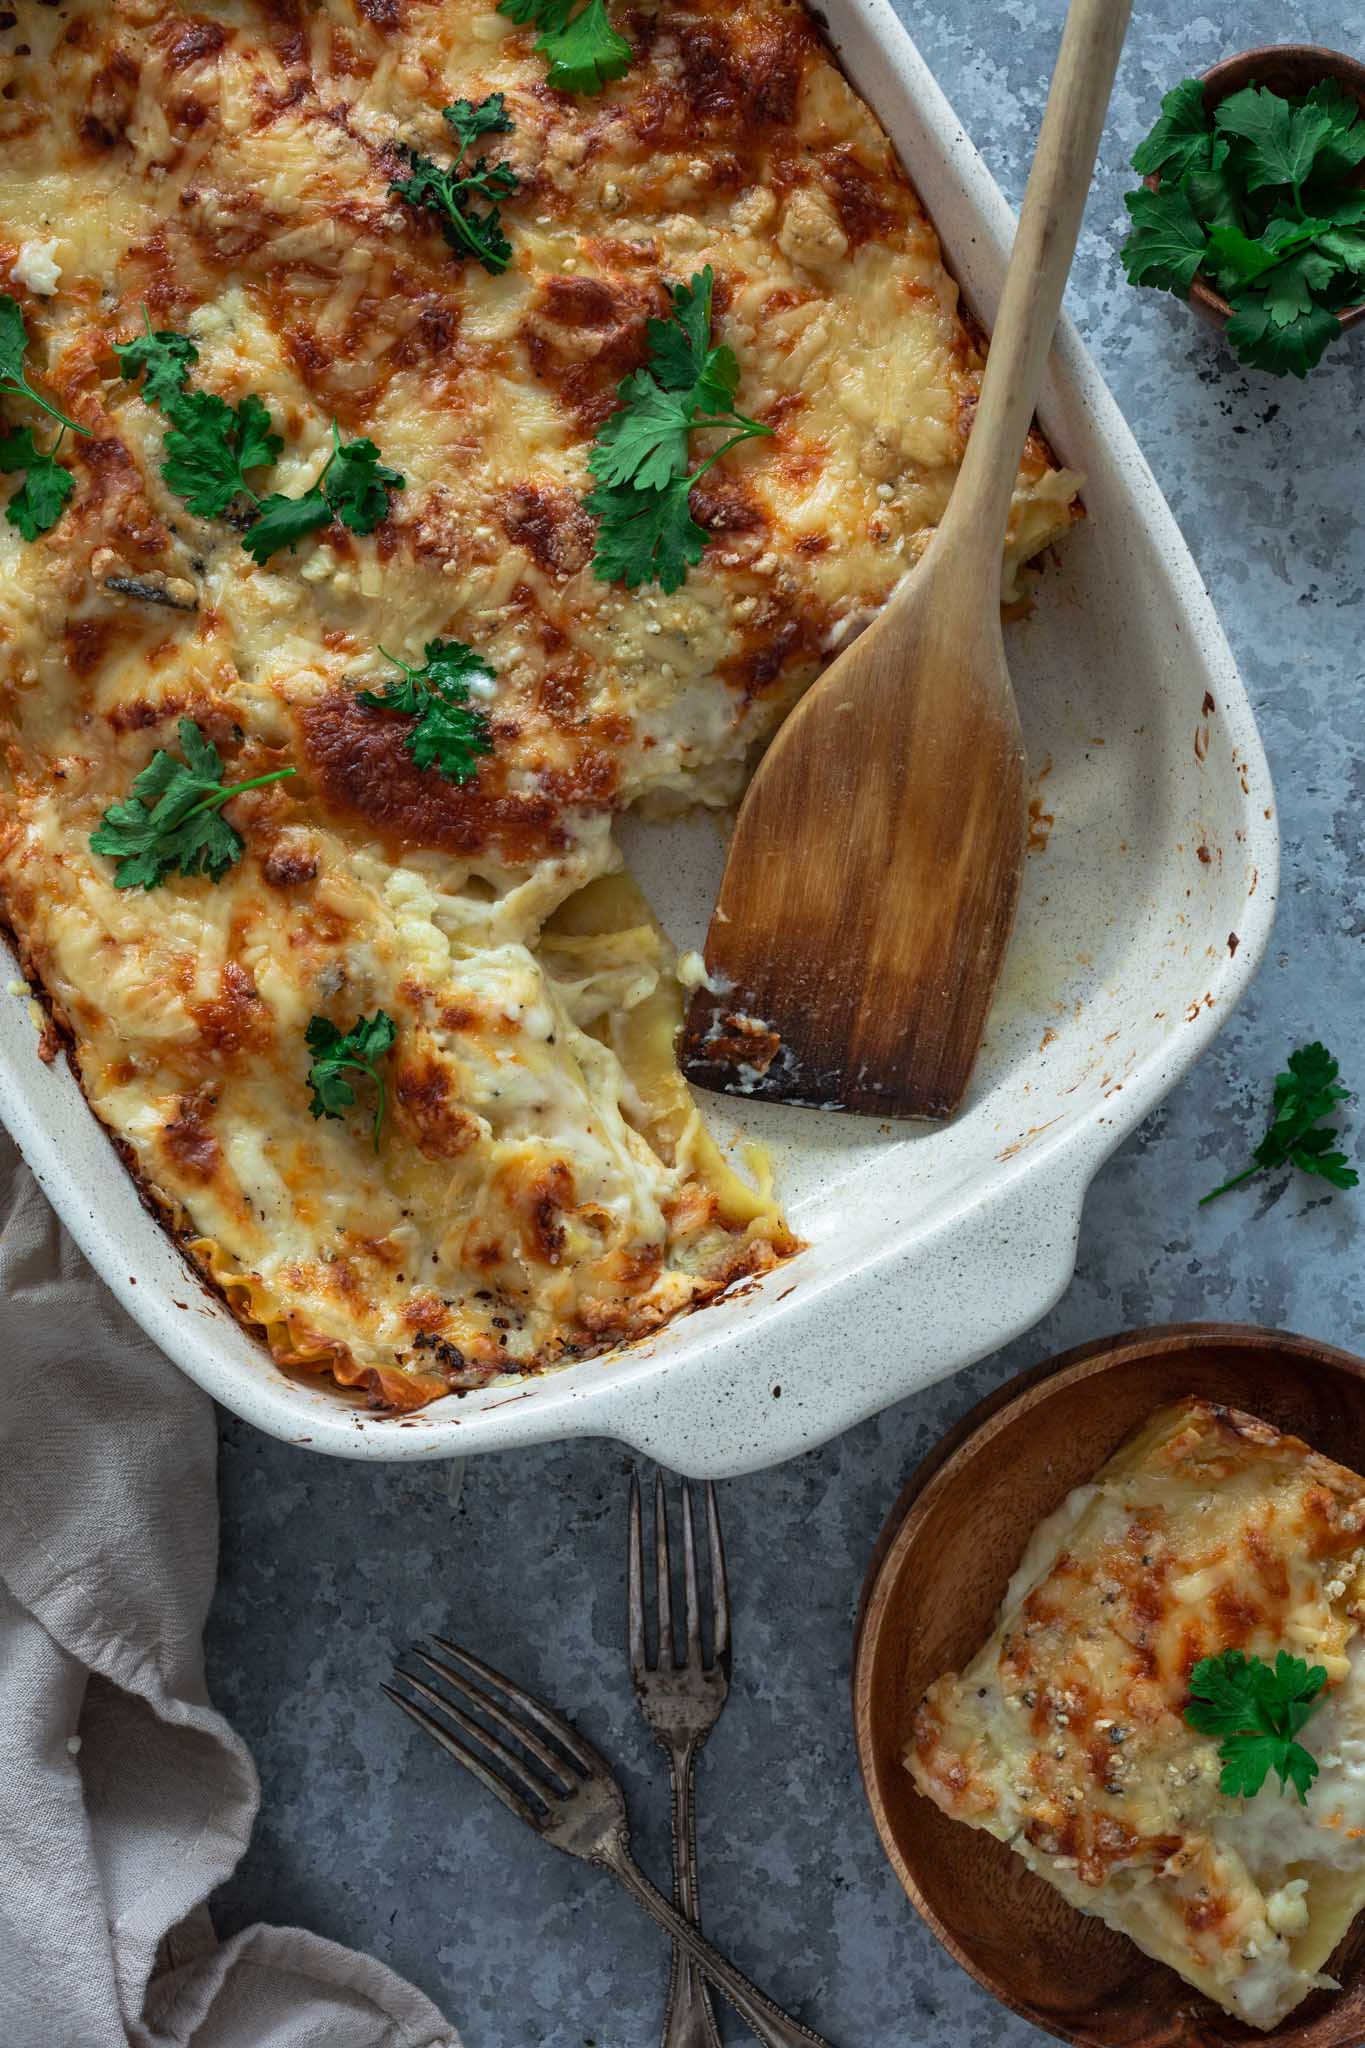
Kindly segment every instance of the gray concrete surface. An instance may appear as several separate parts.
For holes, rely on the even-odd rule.
[[[706,1922],[741,1964],[842,2048],[1021,2048],[1044,2037],[1003,2012],[946,1958],[912,1915],[879,1851],[856,1776],[847,1705],[850,1628],[868,1550],[903,1477],[951,1421],[992,1385],[1055,1350],[1138,1322],[1207,1316],[1243,1318],[1365,1346],[1365,1301],[1356,1236],[1365,1194],[1325,1199],[1307,1182],[1254,1188],[1201,1214],[1195,1201],[1259,1136],[1270,1078],[1291,1044],[1319,1035],[1365,1080],[1361,1029],[1365,768],[1361,752],[1365,329],[1337,350],[1306,385],[1243,372],[1179,304],[1127,288],[1118,264],[1128,157],[1173,81],[1247,45],[1299,38],[1359,52],[1364,23],[1352,0],[1242,0],[1192,13],[1183,0],[1145,0],[1126,52],[1069,303],[1174,506],[1243,665],[1277,778],[1285,841],[1281,920],[1257,986],[1209,1055],[1100,1176],[1087,1203],[1075,1284],[1044,1323],[998,1356],[787,1467],[723,1487],[736,1605],[735,1689],[700,1772]],[[301,1923],[381,1955],[423,1987],[463,2029],[468,2048],[649,2048],[657,2039],[667,1961],[662,1945],[622,1895],[549,1852],[407,1733],[375,1688],[394,1650],[423,1630],[449,1625],[564,1703],[623,1765],[644,1860],[663,1872],[667,1805],[656,1753],[634,1714],[622,1656],[624,1454],[606,1443],[408,1472],[331,1463],[226,1422],[223,1434],[223,1575],[209,1635],[211,1688],[257,1755],[266,1803],[250,1854],[215,1906],[224,1932],[259,1917]],[[905,20],[1012,200],[1020,196],[1063,9],[1060,1],[897,0]]]

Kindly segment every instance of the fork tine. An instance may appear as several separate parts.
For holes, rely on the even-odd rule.
[[[638,1471],[632,1468],[629,1502],[628,1565],[628,1607],[629,1651],[632,1679],[638,1685],[643,1681],[648,1671],[643,1583],[642,1505]]]
[[[663,1475],[660,1471],[656,1476],[655,1509],[655,1552],[658,1638],[656,1663],[658,1669],[673,1670],[675,1663],[671,1601],[671,1569],[666,1495]]]
[[[730,1649],[730,1607],[725,1556],[714,1484],[708,1481],[706,1488],[706,1504],[713,1604],[713,1664],[729,1673]]]
[[[544,1785],[527,1764],[493,1734],[443,1695],[401,1665],[397,1671],[403,1682],[436,1707],[451,1721],[498,1759],[512,1776],[519,1790],[547,1804],[564,1796],[563,1787]],[[567,1767],[562,1767],[567,1777]]]
[[[492,1667],[448,1639],[433,1634],[432,1640],[488,1684],[498,1687],[510,1701],[554,1738],[586,1773],[610,1771],[610,1767],[564,1718],[554,1713],[528,1692],[513,1683]]]
[[[688,1483],[684,1479],[682,1493],[687,1655],[687,1664],[696,1670],[704,1669],[696,1552],[691,1493]]]
[[[538,1832],[543,1828],[544,1818],[527,1802],[422,1708],[389,1685],[383,1683],[381,1690],[452,1757],[466,1768],[519,1818]]]
[[[418,1645],[413,1645],[408,1654],[421,1660],[450,1686],[511,1735],[537,1758],[558,1781],[555,1790],[562,1792],[575,1782],[572,1766],[537,1735],[518,1721],[456,1671]],[[419,1683],[405,1672],[413,1684]],[[451,1707],[447,1710],[453,1713],[457,1710]]]

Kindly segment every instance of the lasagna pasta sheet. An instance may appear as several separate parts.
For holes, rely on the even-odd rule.
[[[670,944],[619,868],[612,818],[629,805],[729,804],[753,752],[837,645],[913,565],[947,502],[970,421],[982,360],[931,228],[876,122],[838,72],[806,12],[777,0],[627,8],[633,67],[599,97],[552,92],[531,34],[471,0],[63,0],[17,8],[0,31],[0,279],[21,301],[40,385],[91,432],[63,444],[77,490],[58,525],[35,543],[0,525],[0,892],[92,1104],[206,1273],[290,1366],[327,1370],[393,1407],[589,1353],[644,1332],[793,1248],[777,1209],[717,1154],[672,1061],[678,993]],[[726,459],[692,495],[712,542],[676,595],[598,582],[591,571],[589,444],[675,284],[709,264],[716,275],[716,330],[741,362],[740,406],[774,430]],[[298,493],[316,478],[333,431],[370,437],[407,482],[370,538],[334,524],[257,568],[230,520],[197,520],[161,478],[165,421],[119,373],[111,344],[142,330],[144,312],[197,345],[196,385],[233,402],[259,394],[286,449],[264,488]],[[151,893],[118,891],[89,834],[184,716],[214,740],[232,782],[292,764],[298,773],[233,803],[246,854],[220,881],[174,877]],[[450,162],[443,106],[498,92],[515,127],[480,142],[519,173],[504,213],[511,267],[491,276],[391,191],[409,146]],[[467,641],[495,670],[491,753],[463,788],[413,764],[403,722],[357,703],[387,675],[380,647],[415,662],[436,635]],[[374,1153],[366,1117],[310,1118],[303,1033],[314,1013],[345,1025],[382,1007],[397,1022],[384,1141]],[[1031,439],[1010,516],[1008,578],[1077,517],[1076,481]],[[43,422],[13,399],[8,424]]]
[[[1268,2030],[1312,1989],[1365,1897],[1365,1658],[1359,1633],[1365,1598],[1365,1480],[1247,1415],[1194,1400],[1159,1413],[1035,1533],[993,1634],[964,1672],[939,1678],[920,1707],[905,1760],[919,1788],[953,1817],[996,1834],[1076,1907],[1102,1918],[1242,2020]],[[1232,1647],[1273,1661],[1281,1648],[1327,1670],[1328,1697],[1303,1736],[1321,1766],[1303,1807],[1272,1778],[1252,1801],[1220,1792],[1219,1739],[1194,1732],[1183,1718],[1193,1666]]]

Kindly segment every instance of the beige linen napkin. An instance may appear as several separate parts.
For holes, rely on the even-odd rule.
[[[6,2048],[459,2048],[458,2036],[427,1999],[380,1964],[299,1929],[252,1928],[219,1946],[203,1902],[242,1857],[258,1804],[258,1781],[244,1745],[206,1698],[200,1637],[216,1574],[217,1523],[212,1404],[139,1334],[72,1246],[7,1138],[0,1134],[0,1942],[0,2040]]]

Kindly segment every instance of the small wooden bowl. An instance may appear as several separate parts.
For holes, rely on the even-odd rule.
[[[1223,100],[1251,85],[1266,87],[1285,98],[1300,96],[1325,79],[1335,79],[1365,108],[1365,62],[1316,45],[1261,46],[1221,61],[1202,74],[1206,107],[1211,111]],[[1231,316],[1232,307],[1204,278],[1196,276],[1188,296],[1188,303],[1207,321],[1222,328]],[[1365,303],[1340,309],[1336,315],[1344,330],[1365,318]],[[1159,174],[1144,180],[1152,190],[1160,189]]]
[[[1365,1361],[1323,1344],[1254,1327],[1212,1323],[1148,1329],[1082,1347],[1013,1380],[966,1416],[921,1466],[894,1507],[873,1554],[859,1613],[853,1676],[855,1732],[864,1781],[882,1844],[913,1905],[956,1960],[1007,2006],[1061,2040],[1093,2048],[1229,2048],[1229,2044],[1274,2043],[1276,2048],[1358,2048],[1365,2039],[1365,1914],[1328,1966],[1343,1991],[1314,1994],[1270,2035],[1233,2020],[1100,1922],[1080,1915],[993,1836],[949,1819],[916,1790],[901,1760],[915,1709],[934,1677],[967,1664],[985,1639],[1031,1530],[1079,1483],[1092,1477],[1128,1432],[1159,1407],[1193,1394],[1241,1408],[1295,1434],[1353,1470],[1365,1472]]]

